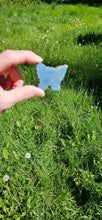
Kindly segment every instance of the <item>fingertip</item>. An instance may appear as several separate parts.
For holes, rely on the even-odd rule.
[[[43,62],[43,58],[37,55],[37,61],[38,63]]]
[[[45,94],[44,90],[40,89],[42,97],[46,96],[45,95]]]
[[[45,94],[44,90],[41,89],[34,86],[33,85],[32,92],[32,97],[44,97],[45,95]]]
[[[13,82],[12,87],[12,89],[16,89],[15,88],[23,86],[24,82],[24,81],[25,80],[21,79],[15,82]]]

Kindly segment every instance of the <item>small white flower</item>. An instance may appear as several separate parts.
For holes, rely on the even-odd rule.
[[[9,176],[7,175],[8,174],[4,175],[3,179],[5,183],[6,182],[9,180]]]
[[[26,153],[25,157],[28,159],[31,158],[31,154],[30,153]]]
[[[79,46],[81,46],[81,43],[79,43]]]
[[[56,44],[60,43],[58,42],[60,41],[56,41]]]
[[[98,64],[95,64],[96,67],[98,67]]]

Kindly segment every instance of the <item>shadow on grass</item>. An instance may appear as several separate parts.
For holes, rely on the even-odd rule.
[[[93,32],[94,33],[87,33],[87,34],[83,36],[84,35],[79,35],[78,40],[77,38],[77,43],[78,45],[81,44],[81,46],[86,46],[94,44],[97,46],[102,42],[102,34],[97,34]]]
[[[92,93],[94,97],[95,103],[96,104],[98,103],[101,108],[102,106],[102,73],[101,56],[100,57],[99,54],[101,55],[101,50],[102,40],[102,35],[100,32],[99,34],[92,32],[94,33],[88,33],[84,35],[79,35],[76,41],[78,45],[77,47],[80,45],[82,47],[86,46],[85,47],[85,51],[84,48],[83,48],[83,52],[81,57],[79,54],[79,57],[76,62],[77,63],[72,63],[75,61],[71,61],[73,62],[69,64],[69,68],[67,73],[62,84],[63,87],[63,85],[66,87],[73,88],[77,90],[81,87],[88,91],[89,94]],[[98,58],[96,52],[97,50],[100,51],[99,53],[98,51]],[[96,59],[95,57],[94,50],[96,54]],[[85,58],[84,55],[84,50],[85,52]],[[79,49],[79,51],[82,51],[82,50]],[[89,54],[90,52],[90,56]]]
[[[72,0],[64,0],[63,3],[66,4],[75,4],[73,5],[80,4],[86,4],[90,6],[94,6],[99,7],[102,5],[102,1],[100,0],[78,0],[80,1]]]
[[[73,177],[69,177],[68,180],[68,185],[69,185],[72,192],[73,197],[74,196],[77,203],[77,205],[81,206],[79,205],[85,205],[88,201],[90,197],[90,191],[85,189],[85,188],[80,185],[80,188],[79,186],[77,187],[74,180],[73,181]]]
[[[78,91],[81,88],[85,89],[85,91],[87,91],[89,95],[92,94],[94,98],[94,101],[96,105],[98,104],[101,108],[102,106],[102,74],[98,74],[98,70],[94,72],[94,68],[92,73],[91,68],[86,70],[86,73],[84,69],[83,71],[83,67],[78,70],[80,71],[78,71],[76,66],[76,70],[75,67],[71,67],[72,72],[69,71],[68,75],[67,73],[66,75],[62,85],[62,87],[66,87],[73,88]]]
[[[99,103],[100,107],[102,107],[102,76],[97,76],[93,79],[90,79],[88,83],[88,90],[90,93],[93,89],[93,94],[95,98],[95,102],[98,103]]]

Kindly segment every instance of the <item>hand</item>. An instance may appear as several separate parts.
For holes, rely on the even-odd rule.
[[[32,64],[42,62],[42,58],[35,54],[31,51],[23,50],[6,50],[0,54],[0,114],[17,103],[28,99],[32,97],[42,97],[45,95],[44,91],[34,86],[29,85],[23,86],[24,82],[23,78],[22,77],[17,68],[17,64],[21,64],[25,62]],[[4,77],[4,75],[7,75],[7,78]],[[10,91],[8,91],[4,89],[8,89]]]

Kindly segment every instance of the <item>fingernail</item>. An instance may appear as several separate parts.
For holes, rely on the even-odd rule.
[[[43,98],[45,95],[45,94],[44,90],[41,90],[41,94]]]
[[[43,60],[43,58],[39,56],[38,57],[38,62],[42,62]]]

